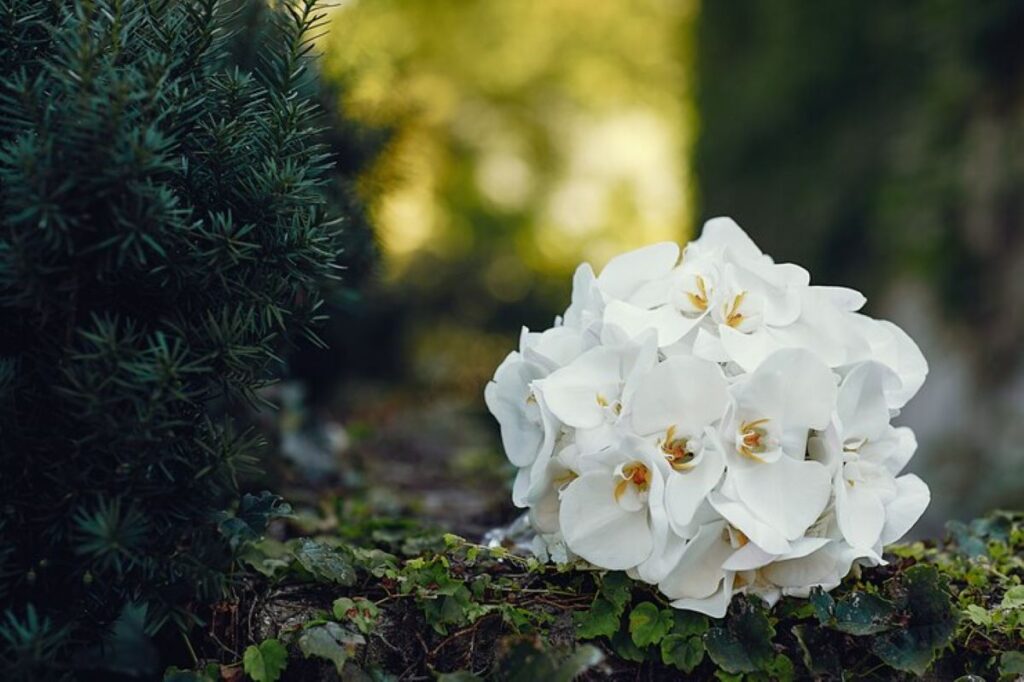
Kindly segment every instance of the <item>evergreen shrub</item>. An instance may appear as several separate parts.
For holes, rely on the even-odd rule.
[[[307,96],[312,40],[326,18],[315,0],[276,1],[266,42],[251,72],[232,67],[230,48],[239,5],[207,0],[0,0],[0,604],[0,667],[30,678],[39,662],[65,667],[130,605],[144,609],[146,631],[191,624],[190,603],[212,601],[226,588],[233,544],[275,512],[273,498],[247,496],[236,514],[224,512],[238,501],[239,479],[253,463],[255,439],[232,425],[234,407],[258,401],[257,391],[279,371],[282,348],[300,338],[319,343],[313,328],[322,315],[323,293],[337,277],[340,230],[324,208],[331,161],[320,140],[315,102]]]

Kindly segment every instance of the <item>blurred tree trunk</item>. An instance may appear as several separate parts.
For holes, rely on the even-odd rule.
[[[1024,382],[1024,174],[1024,4],[1013,0],[973,3],[947,0],[806,2],[799,0],[752,0],[739,9],[728,3],[703,3],[698,28],[698,104],[702,121],[696,161],[704,217],[731,214],[774,256],[806,266],[818,281],[853,286],[869,295],[869,314],[891,317],[918,339],[931,363],[932,376],[903,419],[917,431],[922,448],[912,467],[925,473],[939,494],[922,527],[933,533],[948,516],[967,517],[1013,501],[1024,487],[1024,451],[1014,445],[1022,436]]]

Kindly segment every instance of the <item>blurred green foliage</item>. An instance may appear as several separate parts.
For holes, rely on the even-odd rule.
[[[703,123],[694,158],[703,215],[729,214],[747,227],[769,254],[807,266],[817,282],[849,284],[877,297],[901,278],[915,278],[936,292],[941,311],[972,324],[986,356],[983,367],[1004,374],[1008,364],[1019,362],[1024,330],[1018,275],[1024,240],[1024,44],[1020,36],[1024,5],[1013,0],[979,3],[950,0],[804,2],[800,0],[753,0],[740,10],[726,3],[704,3],[697,24],[697,103]]]
[[[342,3],[324,42],[327,76],[342,86],[345,112],[361,122],[391,127],[393,136],[383,157],[363,183],[383,250],[386,281],[371,297],[380,312],[370,324],[372,341],[360,366],[370,374],[456,392],[474,399],[523,324],[546,327],[567,302],[571,271],[585,258],[599,265],[622,249],[662,239],[682,239],[689,231],[692,202],[688,160],[696,124],[691,98],[692,30],[697,2],[563,0],[523,3],[486,2],[435,3],[409,0]]]

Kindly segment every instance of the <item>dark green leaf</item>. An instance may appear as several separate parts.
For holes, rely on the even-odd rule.
[[[245,650],[243,658],[243,670],[256,682],[276,682],[287,665],[287,652],[284,646],[276,639],[268,639],[257,645],[251,645]]]
[[[690,611],[678,610],[674,610],[673,619],[672,634],[685,636],[702,635],[707,631],[709,626],[707,617],[702,614]]]
[[[632,594],[633,582],[624,572],[608,572],[603,576],[600,586],[600,593],[617,608],[620,615],[629,602]]]
[[[633,641],[629,633],[623,630],[616,631],[611,640],[612,647],[617,656],[627,661],[636,662],[642,662],[645,658],[645,652],[637,647]]]
[[[882,632],[893,627],[893,618],[896,613],[895,605],[890,601],[876,595],[860,591],[853,591],[836,602],[834,612],[834,622],[832,627],[846,633],[856,635],[867,635]]]
[[[833,639],[834,635],[812,623],[795,625],[792,629],[801,650],[803,660],[806,668],[813,674],[833,678],[839,678],[841,674],[841,661],[837,647]]]
[[[661,659],[664,664],[673,666],[685,672],[690,673],[700,664],[704,656],[704,644],[699,636],[686,636],[674,633],[666,636],[662,639],[660,647]]]
[[[917,564],[889,581],[886,585],[898,600],[898,607],[906,621],[900,628],[877,635],[872,644],[872,651],[886,663],[897,670],[923,675],[932,663],[938,651],[949,642],[956,628],[957,616],[945,581],[933,565]]]
[[[603,597],[596,597],[588,610],[574,614],[574,619],[577,629],[577,636],[581,639],[591,639],[599,637],[611,637],[619,630],[621,619],[620,612],[613,604]]]
[[[298,639],[298,645],[305,657],[317,657],[332,661],[339,675],[343,672],[345,662],[356,646],[365,642],[361,635],[348,630],[337,623],[328,622],[305,629]]]
[[[705,645],[709,655],[718,666],[729,673],[753,672],[766,669],[771,662],[774,652],[772,645],[774,631],[760,602],[742,596],[733,600],[723,626],[713,627],[704,636]]]
[[[833,621],[834,617],[835,602],[832,596],[819,587],[814,587],[810,594],[809,601],[813,608],[816,616],[822,625],[831,625]]]
[[[302,566],[317,579],[346,586],[354,584],[356,577],[355,571],[348,557],[339,549],[315,541],[307,538],[302,538],[294,551],[295,557]]]
[[[674,621],[673,612],[667,609],[661,610],[654,604],[650,602],[642,602],[629,613],[629,632],[635,644],[642,649],[650,645],[659,643],[672,627]]]
[[[999,667],[999,671],[1001,675],[1024,675],[1024,652],[1018,651],[1009,651],[1003,653],[1000,658]]]

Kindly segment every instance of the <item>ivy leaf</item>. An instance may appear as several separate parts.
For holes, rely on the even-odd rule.
[[[221,512],[216,515],[219,531],[226,537],[234,549],[243,543],[257,541],[262,537],[271,519],[292,515],[292,508],[282,498],[267,491],[263,491],[257,495],[246,493],[242,498],[237,513]]]
[[[878,595],[856,590],[837,600],[819,588],[811,592],[810,600],[820,624],[845,633],[860,636],[881,633],[894,627],[893,620],[897,611],[894,603]]]
[[[704,645],[699,636],[688,636],[673,633],[665,636],[661,642],[660,648],[662,663],[672,666],[687,673],[692,672],[702,661],[704,657]]]
[[[277,639],[266,639],[258,645],[250,645],[245,651],[243,657],[243,670],[256,682],[276,682],[287,665],[287,650]]]
[[[988,554],[988,540],[1008,541],[1012,522],[1010,517],[996,512],[985,518],[974,520],[968,525],[958,521],[952,521],[946,524],[947,529],[956,541],[956,550],[961,553],[973,558]]]
[[[805,666],[812,674],[833,679],[839,679],[842,672],[839,653],[829,632],[811,623],[794,625],[792,631],[797,640]]]
[[[774,682],[792,682],[795,676],[795,669],[791,660],[785,655],[780,653],[776,655],[769,665],[766,670],[770,679]]]
[[[577,629],[577,636],[581,639],[591,639],[604,636],[610,638],[618,631],[620,626],[621,610],[602,596],[597,596],[588,610],[574,614],[574,619]]]
[[[774,651],[771,640],[775,633],[761,603],[747,598],[740,598],[733,601],[729,608],[729,612],[723,626],[711,628],[704,636],[705,645],[709,655],[718,666],[729,673],[753,672],[766,669],[772,662]]]
[[[946,582],[933,565],[918,564],[909,568],[901,575],[890,580],[887,585],[898,598],[900,610],[906,617],[906,623],[898,629],[878,635],[872,643],[872,651],[888,665],[902,671],[923,675],[932,663],[937,651],[946,645],[952,637],[957,624],[957,612],[954,608]]]
[[[362,633],[367,635],[376,623],[379,615],[379,608],[372,602],[364,598],[351,599],[345,596],[334,600],[332,607],[332,613],[338,621],[348,620]]]
[[[976,604],[970,604],[965,608],[965,613],[969,620],[976,625],[989,626],[993,625],[993,619],[991,614],[984,608]]]
[[[645,652],[637,647],[629,634],[623,630],[617,630],[611,638],[612,647],[618,657],[631,662],[643,662],[645,658]]]
[[[607,600],[615,606],[620,616],[632,596],[633,582],[623,571],[606,573],[601,581],[600,592]]]
[[[819,587],[814,587],[811,592],[809,599],[811,605],[817,618],[822,625],[830,625],[834,621],[835,609],[835,601],[832,596]]]
[[[294,552],[294,556],[303,567],[318,580],[335,583],[345,586],[351,586],[357,580],[354,568],[342,551],[307,538],[302,538]]]
[[[1000,658],[1000,668],[999,666],[1000,675],[1024,675],[1024,653],[1016,651],[1009,651],[1003,653]]]
[[[673,616],[672,634],[684,636],[699,636],[704,634],[709,628],[708,619],[705,615],[691,611],[675,610]]]
[[[298,646],[306,658],[313,657],[323,658],[332,662],[339,675],[341,675],[347,658],[357,645],[366,643],[362,636],[347,629],[334,622],[328,622],[308,628],[298,637]]]
[[[673,612],[667,609],[661,610],[654,604],[650,602],[643,602],[632,610],[629,616],[629,632],[635,644],[642,649],[650,645],[659,643],[672,627],[674,622]]]
[[[835,623],[831,626],[842,632],[859,636],[875,634],[888,630],[893,627],[892,619],[896,613],[896,607],[892,602],[877,595],[861,591],[853,591],[835,603]]]
[[[1024,607],[1024,585],[1018,585],[1008,589],[1005,593],[1000,604],[1000,609],[1012,610]]]

